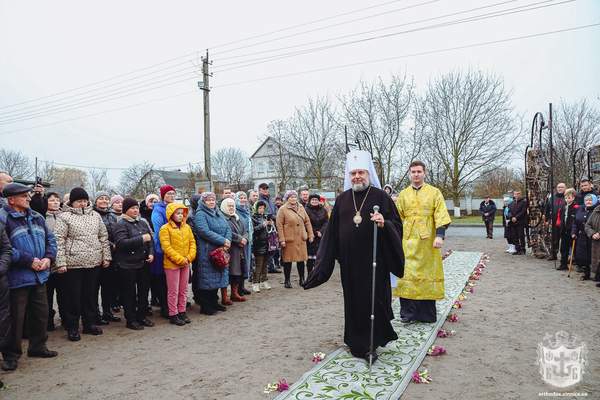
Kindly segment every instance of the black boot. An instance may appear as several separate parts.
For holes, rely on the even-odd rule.
[[[313,259],[309,259],[307,263],[307,275],[308,277],[311,273],[313,269],[315,260]]]
[[[286,288],[292,288],[291,281],[290,282],[291,274],[291,263],[285,263],[283,264],[284,274],[284,279],[285,277],[284,286]]]
[[[240,295],[244,296],[245,295],[249,295],[252,293],[244,287],[245,278],[243,277],[240,278],[239,289],[238,288]]]
[[[297,263],[297,269],[299,277],[299,286],[301,286],[301,288],[304,284],[304,263]]]

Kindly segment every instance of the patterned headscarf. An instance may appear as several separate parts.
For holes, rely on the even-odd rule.
[[[205,202],[211,198],[216,200],[216,196],[214,192],[206,191],[208,192],[203,192],[200,196],[201,200],[204,202]]]
[[[298,195],[297,191],[293,190],[289,190],[287,191],[286,191],[284,196],[283,199],[284,202],[287,202],[288,198],[292,196],[294,196],[298,197]]]

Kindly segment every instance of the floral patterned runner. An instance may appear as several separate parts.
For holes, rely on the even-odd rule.
[[[444,260],[445,286],[446,298],[437,302],[437,323],[402,324],[399,320],[400,310],[399,300],[395,299],[392,305],[396,319],[391,322],[400,339],[378,349],[379,358],[369,374],[367,362],[352,357],[344,347],[331,353],[320,363],[304,375],[286,391],[277,396],[275,400],[292,399],[296,400],[311,399],[352,399],[357,400],[378,399],[399,399],[411,380],[412,374],[420,365],[437,336],[438,331],[444,323],[455,301],[462,292],[472,272],[482,257],[482,253],[474,252],[454,252]]]

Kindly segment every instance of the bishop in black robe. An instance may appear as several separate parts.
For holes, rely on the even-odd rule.
[[[396,207],[390,197],[382,190],[374,186],[360,191],[347,190],[337,197],[330,219],[329,225],[320,243],[315,268],[309,276],[304,286],[306,290],[327,282],[333,273],[335,261],[339,261],[344,298],[344,310],[345,318],[344,341],[349,347],[353,356],[367,359],[370,348],[370,326],[374,223],[370,220],[374,205],[379,206],[384,219],[383,227],[378,227],[377,256],[375,302],[374,349],[398,338],[391,324],[394,317],[391,305],[392,298],[390,280],[390,272],[400,278],[403,276],[404,258],[402,247],[402,224]],[[357,225],[353,220],[356,213],[355,203],[358,208],[365,201],[360,211],[362,222]]]

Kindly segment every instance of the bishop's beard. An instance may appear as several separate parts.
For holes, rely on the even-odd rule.
[[[355,192],[361,192],[365,190],[369,187],[369,182],[367,181],[363,183],[352,184],[352,190]]]

